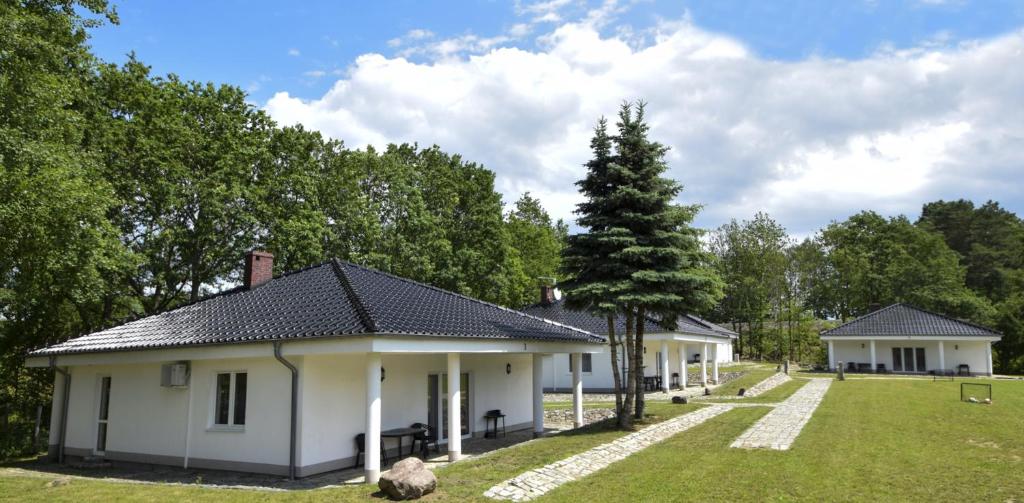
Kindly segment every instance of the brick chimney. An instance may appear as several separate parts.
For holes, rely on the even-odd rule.
[[[546,306],[552,305],[556,301],[555,294],[555,287],[547,285],[540,285],[540,304]]]
[[[246,253],[245,260],[244,277],[243,275],[244,284],[247,289],[255,288],[272,279],[273,275],[273,255],[267,252],[254,250]]]

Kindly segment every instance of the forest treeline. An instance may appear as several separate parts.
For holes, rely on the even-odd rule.
[[[711,318],[731,324],[741,333],[738,348],[745,357],[823,363],[826,351],[817,338],[819,330],[896,302],[906,302],[936,312],[986,325],[1004,333],[1003,339],[993,347],[995,372],[1024,373],[1024,221],[992,200],[979,206],[966,200],[928,202],[915,222],[904,216],[887,218],[869,210],[832,223],[810,237],[800,241],[792,239],[783,227],[768,215],[760,212],[751,220],[733,221],[711,232],[709,243],[727,290]]]

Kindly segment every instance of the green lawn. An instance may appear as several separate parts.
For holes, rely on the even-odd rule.
[[[783,401],[807,383],[807,379],[794,378],[756,397],[747,397],[741,400],[747,403],[777,403]],[[703,400],[699,403],[711,402],[709,403],[736,403],[735,399],[722,399],[718,400],[711,398],[707,400]]]
[[[935,382],[920,380],[854,380],[834,383],[823,402],[790,451],[746,450],[728,448],[732,440],[769,409],[739,408],[613,465],[599,474],[562,487],[546,496],[547,501],[656,501],[681,500],[704,501],[919,501],[939,499],[953,501],[1024,501],[1024,382],[992,381],[995,404],[989,406],[959,402],[959,382]]]
[[[79,502],[120,500],[125,501],[183,500],[195,501],[364,501],[377,491],[376,486],[355,486],[299,491],[277,492],[235,489],[217,489],[171,485],[130,484],[78,479],[73,479],[70,484],[59,487],[46,487],[58,475],[18,476],[0,469],[0,500],[35,501],[72,501]],[[497,483],[530,469],[542,466],[617,438],[628,433],[614,429],[606,422],[508,449],[486,456],[457,463],[437,470],[439,481],[438,491],[427,499],[463,501],[469,499],[488,501],[481,496],[486,490]],[[645,419],[644,424],[652,424],[703,407],[698,404],[649,403],[647,409],[649,417]]]
[[[902,501],[930,500],[1024,502],[1024,381],[993,381],[994,405],[959,403],[959,381],[857,379],[834,383],[827,396],[790,451],[746,450],[728,448],[733,440],[770,409],[766,407],[737,408],[584,479],[562,487],[542,498],[548,501]],[[0,500],[35,501],[183,500],[192,501],[364,501],[376,492],[374,487],[362,486],[286,492],[214,489],[186,486],[128,484],[76,479],[64,487],[46,487],[55,475],[19,475],[0,469]],[[483,501],[482,493],[496,483],[618,437],[625,433],[594,425],[581,431],[539,440],[439,469],[439,489],[427,501]],[[653,422],[696,409],[696,404],[682,405],[648,402]],[[799,378],[760,397],[779,401],[804,383]]]
[[[775,373],[775,366],[761,365],[747,365],[742,368],[745,374],[736,379],[728,382],[713,391],[713,395],[726,396],[733,396],[737,394],[740,388],[749,388]]]

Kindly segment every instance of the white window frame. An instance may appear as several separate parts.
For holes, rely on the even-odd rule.
[[[112,375],[108,373],[96,375],[94,410],[92,415],[94,422],[93,433],[92,450],[93,454],[101,456],[105,454],[110,438],[110,397],[112,393],[113,386],[112,381]],[[99,414],[102,407],[102,400],[103,380],[108,377],[111,381],[107,403],[107,419],[103,420],[99,419]],[[99,424],[106,424],[106,434],[104,450],[98,450],[99,429]]]
[[[591,353],[580,353],[584,355],[590,354],[591,364],[591,371],[586,371],[581,369],[581,375],[593,375],[593,357]],[[573,359],[572,357],[573,353],[568,353],[568,365],[566,374],[571,376],[572,372],[572,363]]]
[[[241,432],[245,432],[245,424],[234,424],[234,417],[236,388],[236,378],[237,374],[243,373],[247,374],[246,400],[246,408],[249,402],[248,397],[249,384],[248,377],[248,371],[244,369],[238,370],[219,370],[212,372],[210,390],[211,388],[210,412],[208,420],[207,431]],[[217,398],[218,400],[217,386],[218,376],[224,374],[230,374],[228,404],[228,424],[217,424]],[[246,410],[246,419],[248,423],[249,416]]]

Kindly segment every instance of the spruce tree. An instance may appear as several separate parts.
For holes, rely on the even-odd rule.
[[[615,330],[615,317],[620,309],[617,303],[617,294],[629,277],[629,272],[621,267],[612,257],[629,243],[628,232],[618,226],[618,208],[613,197],[615,188],[622,182],[614,177],[610,168],[613,163],[612,141],[607,132],[607,121],[602,117],[596,127],[591,143],[593,158],[586,165],[588,174],[576,184],[586,199],[576,207],[577,223],[586,231],[568,237],[566,246],[562,253],[562,273],[568,278],[562,284],[568,308],[589,311],[607,318],[611,364],[614,379],[618,425],[623,428],[631,427],[630,411],[634,386],[628,386],[624,401],[622,377],[618,370],[618,339]],[[627,357],[628,367],[633,368],[632,359]]]
[[[710,266],[709,256],[699,241],[700,231],[690,225],[700,207],[678,205],[673,202],[683,188],[675,181],[662,176],[667,169],[664,157],[668,148],[648,138],[649,127],[645,121],[645,103],[639,102],[634,105],[627,103],[621,107],[617,124],[618,134],[613,140],[616,150],[616,162],[614,168],[622,182],[616,189],[614,197],[619,208],[619,226],[630,235],[629,244],[612,255],[612,259],[631,275],[617,293],[617,303],[625,307],[635,321],[633,368],[642,372],[645,326],[651,318],[669,327],[674,326],[677,317],[693,311],[700,312],[711,308],[722,295],[722,284]],[[635,417],[642,418],[644,413],[642,380],[638,374],[634,382],[636,398]]]

